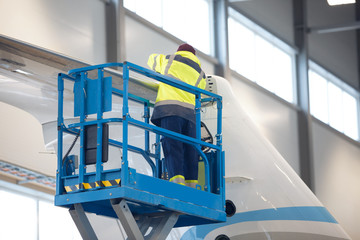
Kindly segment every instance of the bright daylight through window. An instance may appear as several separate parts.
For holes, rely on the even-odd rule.
[[[178,38],[192,45],[206,54],[211,54],[211,22],[210,13],[211,9],[209,0],[174,0],[170,1],[162,0],[124,0],[124,6],[150,22],[162,28],[166,31]],[[184,13],[186,13],[186,17],[184,17]]]
[[[2,187],[2,183],[0,180],[0,196],[1,202],[0,209],[1,213],[0,222],[1,229],[0,234],[0,239],[15,239],[38,240],[46,240],[50,239],[55,240],[69,239],[78,240],[82,239],[67,209],[53,206],[53,196],[48,195],[45,199],[41,199],[36,196],[43,195],[34,191],[34,195],[28,195],[24,192],[14,192]],[[59,226],[67,231],[59,230]],[[14,187],[7,183],[6,184],[12,188]],[[31,190],[23,190],[27,192]]]
[[[295,103],[293,68],[294,51],[284,43],[238,13],[230,9],[228,22],[229,56],[230,68],[237,72],[248,79],[255,82],[261,86],[289,102]]]
[[[355,3],[356,0],[327,0],[327,1],[330,6],[339,5],[347,4],[351,4]]]
[[[309,73],[310,108],[311,114],[318,119],[355,140],[359,140],[359,125],[358,112],[359,108],[358,104],[359,100],[359,95],[347,85],[332,75],[313,63],[311,63]]]

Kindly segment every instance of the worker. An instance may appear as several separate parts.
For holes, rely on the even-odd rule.
[[[196,138],[195,95],[171,86],[160,82],[151,122],[157,126],[191,137]],[[159,73],[170,77],[199,88],[205,89],[206,83],[206,78],[205,74],[201,68],[200,62],[196,55],[195,49],[190,44],[181,44],[178,48],[176,53],[172,55],[154,54],[150,55],[147,65],[153,70]],[[188,186],[195,188],[198,183],[198,163],[199,155],[194,147],[169,137],[163,137],[161,140],[170,182]]]

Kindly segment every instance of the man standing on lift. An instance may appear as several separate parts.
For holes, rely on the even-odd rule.
[[[160,82],[153,114],[151,120],[154,125],[191,137],[196,138],[195,95]],[[205,89],[206,83],[206,78],[204,72],[202,71],[199,59],[195,55],[195,50],[190,44],[181,44],[176,53],[172,55],[152,54],[148,60],[148,66],[153,70],[164,75],[171,77],[193,86]],[[162,140],[162,145],[169,177],[169,181],[183,185],[194,187],[198,184],[198,152],[190,145],[165,136]]]

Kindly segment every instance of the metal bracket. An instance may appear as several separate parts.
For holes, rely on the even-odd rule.
[[[142,114],[142,118],[150,118],[150,112],[149,111],[145,111],[143,115]]]
[[[78,229],[83,239],[88,240],[96,240],[98,239],[93,228],[92,227],[87,217],[81,204],[82,203],[77,203],[79,204],[74,204],[69,210],[70,214]]]
[[[136,184],[136,170],[131,168],[129,168],[129,183],[134,184]]]
[[[218,141],[222,141],[222,134],[216,134],[215,136],[217,140]]]
[[[118,217],[128,236],[128,239],[145,240],[165,240],[168,235],[176,223],[178,219],[179,214],[174,212],[163,212],[155,214],[143,215],[139,215],[135,217],[139,220],[136,221],[125,199],[117,200],[113,199],[111,202],[112,206]],[[145,236],[149,229],[151,229],[150,233]]]

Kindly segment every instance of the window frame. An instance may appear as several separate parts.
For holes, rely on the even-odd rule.
[[[327,102],[327,117],[328,121],[326,122],[323,121],[316,116],[311,113],[311,99],[309,99],[310,111],[311,115],[315,118],[344,135],[350,138],[355,141],[360,142],[360,93],[355,89],[342,80],[331,72],[315,62],[309,58],[309,65],[308,72],[312,71],[320,76],[326,80],[327,84],[326,94],[328,99]],[[342,94],[344,92],[348,94],[354,98],[356,102],[357,128],[357,139],[356,139],[345,133],[344,126],[342,126],[342,130],[337,129],[330,124],[330,118],[329,89],[329,83],[333,84],[340,89]],[[344,120],[343,118],[342,123],[344,125]],[[310,84],[309,85],[309,92],[310,90]],[[310,77],[308,81],[310,82]],[[343,111],[342,114],[343,116]]]
[[[3,191],[22,196],[29,198],[35,201],[36,203],[36,231],[35,229],[36,235],[36,239],[40,239],[40,202],[44,202],[49,203],[55,207],[54,204],[54,196],[50,194],[36,190],[16,184],[2,180],[0,180],[0,190]],[[76,227],[74,221],[73,223],[76,229]],[[70,218],[70,213],[69,216]],[[79,235],[80,237],[80,232]]]
[[[245,16],[231,7],[228,7],[228,22],[230,17],[231,18],[239,23],[251,31],[256,35],[262,38],[273,46],[284,52],[286,54],[288,54],[291,60],[290,65],[291,63],[291,72],[292,100],[290,101],[284,98],[276,92],[275,92],[260,85],[257,81],[253,79],[248,79],[261,87],[274,94],[290,104],[297,105],[298,101],[297,100],[297,94],[296,71],[296,56],[297,52],[295,48],[279,38],[261,26]],[[231,69],[234,71],[241,75],[236,69]],[[230,51],[230,37],[229,39],[229,53]],[[228,35],[230,30],[228,29]]]
[[[209,30],[208,28],[209,38],[209,52],[205,52],[200,49],[199,46],[194,45],[192,42],[188,42],[190,44],[196,48],[199,51],[205,55],[212,57],[216,56],[215,55],[215,48],[214,43],[215,45],[214,26],[214,4],[212,0],[200,0],[198,1],[203,1],[208,3],[209,7],[209,13],[208,11],[209,20],[208,18],[209,26],[208,24]],[[183,39],[178,36],[174,35],[170,32],[164,29],[163,22],[164,22],[163,7],[163,1],[167,1],[165,0],[160,0],[161,2],[161,25],[158,25],[143,17],[137,13],[136,9],[131,9],[126,7],[125,4],[125,0],[124,1],[123,6],[126,10],[131,12],[140,18],[150,23],[152,28],[158,28],[170,35],[176,39],[180,40],[182,42],[187,42],[187,41],[187,39]],[[129,0],[129,2],[132,1],[137,1],[135,0]],[[132,4],[136,6],[136,2]]]

